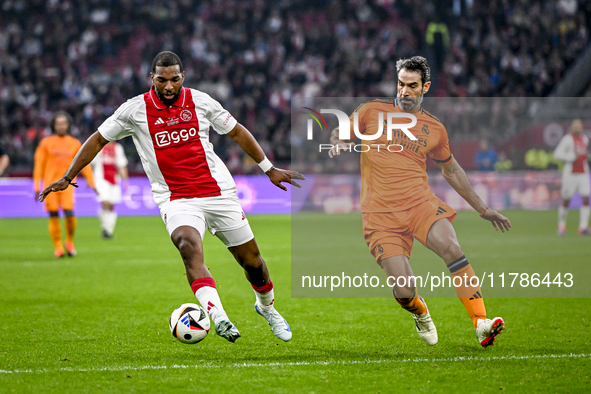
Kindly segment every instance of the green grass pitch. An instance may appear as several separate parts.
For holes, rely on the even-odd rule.
[[[266,393],[407,392],[591,392],[591,299],[486,299],[488,313],[504,317],[507,328],[493,348],[480,348],[464,308],[456,298],[429,298],[429,307],[438,328],[440,343],[434,347],[425,346],[416,333],[412,318],[390,298],[327,298],[319,299],[291,298],[290,216],[250,216],[251,224],[275,284],[277,308],[291,324],[294,336],[288,344],[275,339],[265,320],[253,312],[254,294],[238,265],[220,242],[207,234],[205,242],[206,262],[216,280],[225,308],[243,335],[234,345],[215,335],[213,329],[203,343],[184,346],[170,335],[167,319],[174,308],[184,302],[194,302],[181,260],[158,217],[120,217],[114,240],[100,239],[98,218],[80,218],[76,240],[78,257],[53,259],[46,219],[0,220],[0,393],[154,392],[262,392]],[[556,247],[555,212],[509,212],[519,241],[500,244],[496,254],[480,253],[475,259],[483,261],[517,253],[526,264],[529,256],[539,255],[545,248]],[[467,231],[474,219],[475,213],[460,213],[455,223],[465,254],[477,254],[476,246],[497,234]],[[580,237],[572,231],[562,240],[569,257],[591,262],[591,238]],[[413,251],[413,258],[430,255],[419,243]],[[570,231],[576,227],[576,214],[571,213]]]

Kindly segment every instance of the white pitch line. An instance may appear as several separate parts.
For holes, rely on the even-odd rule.
[[[504,356],[476,357],[472,356],[464,357],[434,358],[381,359],[371,360],[354,360],[344,361],[332,360],[288,362],[250,363],[249,362],[228,364],[208,363],[193,365],[129,366],[88,368],[70,368],[27,370],[0,370],[0,374],[46,373],[65,372],[105,372],[128,371],[155,370],[194,369],[248,368],[271,367],[306,366],[323,365],[352,365],[375,364],[398,363],[424,363],[447,362],[483,361],[512,360],[547,359],[582,358],[591,358],[591,354],[571,354],[558,354],[536,355],[518,356],[514,355]]]

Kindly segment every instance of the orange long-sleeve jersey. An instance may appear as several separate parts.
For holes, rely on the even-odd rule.
[[[44,187],[48,186],[52,183],[62,178],[76,154],[81,147],[81,143],[74,137],[68,135],[64,136],[52,135],[42,139],[35,153],[35,161],[33,177],[34,181],[34,191],[38,192],[40,188],[40,181],[43,180]],[[95,188],[95,184],[93,174],[90,166],[85,166],[81,172],[90,187]]]
[[[431,198],[433,194],[428,185],[428,176],[426,170],[427,156],[442,164],[452,163],[453,159],[449,146],[447,131],[441,122],[425,110],[415,113],[417,124],[408,130],[418,139],[412,142],[401,130],[394,130],[391,141],[387,137],[385,120],[383,125],[379,124],[379,113],[383,112],[384,121],[388,112],[404,112],[391,100],[375,100],[362,105],[357,109],[360,133],[374,135],[379,128],[384,131],[377,140],[360,142],[372,148],[361,154],[361,173],[362,183],[360,200],[362,212],[393,212],[405,210]],[[353,131],[354,113],[350,116],[351,124]],[[395,145],[391,152],[386,148],[390,145]]]

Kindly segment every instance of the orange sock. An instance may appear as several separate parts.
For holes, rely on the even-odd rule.
[[[75,232],[77,225],[77,221],[75,217],[73,216],[66,216],[65,218],[66,234],[66,242],[70,242],[69,243],[73,242],[73,240]]]
[[[63,253],[63,246],[62,241],[61,228],[60,224],[59,217],[49,217],[49,232],[56,251],[61,250]]]
[[[457,294],[467,311],[472,321],[475,328],[477,327],[477,319],[486,319],[486,311],[480,286],[474,286],[469,280],[476,275],[473,269],[464,256],[463,256],[448,265],[452,276],[452,280]],[[461,286],[455,286],[461,283]]]
[[[427,309],[426,306],[417,295],[417,291],[416,287],[413,291],[413,295],[412,298],[398,298],[395,293],[395,287],[393,293],[396,300],[401,306],[404,309],[412,313],[417,315],[427,313]]]

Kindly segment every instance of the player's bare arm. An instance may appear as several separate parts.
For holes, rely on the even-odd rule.
[[[118,167],[118,172],[120,176],[123,181],[123,187],[124,191],[127,191],[129,186],[129,176],[128,172],[127,167]]]
[[[246,153],[257,163],[260,163],[264,160],[265,156],[264,152],[254,137],[245,127],[238,123],[236,125],[228,134],[241,148]],[[306,178],[303,175],[295,171],[285,170],[273,167],[266,172],[266,174],[273,184],[285,191],[288,189],[281,182],[285,182],[297,187],[302,187],[292,179],[304,180]]]
[[[51,184],[40,193],[39,200],[42,202],[49,193],[64,190],[71,184],[71,180],[75,178],[82,169],[92,161],[95,157],[109,141],[107,140],[97,131],[85,142],[77,153],[65,174],[63,178]]]
[[[347,150],[354,144],[353,140],[343,140],[339,139],[339,128],[337,127],[332,130],[330,138],[330,142],[333,147],[328,152],[330,158],[340,155],[342,151]]]
[[[4,171],[8,166],[10,161],[8,155],[4,154],[5,155],[0,155],[0,176],[2,175]]]
[[[446,164],[438,164],[446,181],[478,212],[481,217],[491,222],[496,231],[500,230],[503,232],[507,231],[512,227],[509,219],[494,210],[487,207],[486,205],[474,190],[466,174],[456,160],[454,160],[450,163]]]

